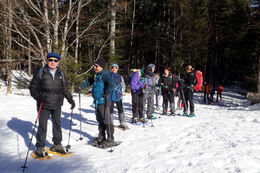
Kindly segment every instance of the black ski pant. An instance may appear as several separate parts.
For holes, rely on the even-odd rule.
[[[183,88],[179,88],[179,89],[178,93],[179,91],[178,98],[177,107],[181,108],[183,103],[184,103],[184,95]]]
[[[174,96],[174,92],[172,91],[173,92],[169,91],[164,91],[162,92],[163,100],[163,110],[166,111],[168,110],[168,102],[170,102],[170,109],[171,111],[175,111],[175,105]]]
[[[62,134],[60,122],[61,112],[61,107],[58,108],[54,110],[51,110],[43,108],[40,113],[39,118],[39,124],[37,133],[36,138],[37,142],[36,145],[37,149],[39,147],[45,147],[46,136],[47,132],[47,126],[48,120],[51,114],[52,122],[52,130],[53,136],[52,141],[53,141],[55,145],[61,144],[62,138]]]
[[[184,88],[185,103],[184,108],[184,112],[187,112],[188,108],[188,104],[190,107],[190,113],[194,113],[194,109],[193,94],[193,90],[190,88]]]
[[[220,102],[222,99],[222,93],[217,93],[217,97],[216,101],[218,102],[218,97],[220,97]]]
[[[123,103],[121,98],[120,101],[117,102],[111,102],[110,112],[112,117],[113,115],[114,107],[114,103],[116,103],[117,108],[119,117],[119,122],[121,123],[125,122],[125,117],[123,107]]]
[[[110,110],[111,102],[107,102],[104,104],[98,104],[96,110],[96,119],[99,125],[98,124],[99,136],[103,136],[103,139],[106,139],[106,133],[107,135],[107,139],[110,140],[114,140],[114,131],[113,118],[111,112],[110,114]]]
[[[209,94],[205,93],[204,94],[204,102],[205,104],[207,99],[209,103],[210,101]]]
[[[133,118],[142,118],[144,117],[143,113],[144,107],[144,95],[145,94],[141,93],[140,94],[132,92],[131,95],[132,93],[132,106]]]
[[[154,112],[154,93],[148,93],[147,96],[147,118],[150,118],[151,117],[153,112]]]
[[[155,105],[157,109],[159,106],[159,94],[160,94],[159,90],[156,90],[155,93],[155,97],[156,100],[155,103],[156,101]]]

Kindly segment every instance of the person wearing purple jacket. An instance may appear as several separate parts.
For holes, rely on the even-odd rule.
[[[153,76],[152,68],[148,66],[143,69],[140,69],[132,75],[131,81],[130,84],[132,99],[132,110],[133,114],[132,123],[136,123],[139,121],[143,122],[147,122],[147,120],[145,120],[143,112],[144,108],[144,98],[147,94],[146,87],[149,83],[150,77]]]

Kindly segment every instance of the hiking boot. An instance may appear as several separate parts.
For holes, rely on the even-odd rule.
[[[195,116],[194,112],[192,112],[187,116],[190,117],[195,117]]]
[[[38,157],[44,157],[48,156],[48,153],[46,152],[44,147],[38,147],[35,152],[35,155]]]
[[[166,115],[167,114],[167,110],[163,110],[163,111],[162,115]]]
[[[93,139],[93,143],[98,144],[102,142],[104,138],[103,136],[99,136]]]
[[[106,148],[109,147],[113,146],[114,144],[114,140],[110,139],[106,139],[108,140],[103,140],[101,144],[101,146]]]
[[[147,120],[148,118],[149,120],[153,118],[153,116],[147,116]]]
[[[171,110],[171,112],[170,116],[174,116],[175,114],[175,110]]]
[[[137,123],[138,122],[138,118],[137,117],[133,117],[135,118],[132,118],[132,123]]]
[[[67,153],[66,149],[61,145],[63,144],[57,144],[59,145],[53,144],[52,148],[51,146],[50,149],[51,151],[56,152],[62,154],[66,154]]]
[[[184,116],[188,116],[187,112],[185,112],[181,115]]]
[[[144,118],[138,119],[141,121],[139,122],[145,123],[149,122]]]
[[[128,126],[123,122],[119,124],[121,125],[117,126],[123,129],[128,129]]]

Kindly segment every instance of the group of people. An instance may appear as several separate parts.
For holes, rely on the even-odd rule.
[[[215,91],[217,91],[217,92],[216,102],[220,101],[218,100],[222,101],[222,95],[223,89],[224,89],[222,85],[220,84],[216,87],[212,86],[214,87],[211,87],[211,84],[206,82],[205,80],[203,83],[203,85],[202,90],[204,94],[204,103],[206,104],[208,100],[208,104],[211,104],[214,100]]]
[[[153,113],[155,112],[154,103],[154,98],[156,98],[156,109],[158,110],[159,106],[158,99],[160,92],[163,98],[163,110],[162,114],[167,114],[169,106],[171,115],[175,115],[175,105],[174,96],[178,93],[182,103],[184,103],[184,110],[183,115],[192,117],[194,114],[193,90],[195,79],[194,70],[190,64],[186,68],[186,77],[182,80],[178,79],[176,75],[172,73],[171,67],[164,67],[164,75],[155,74],[155,64],[149,64],[144,68],[131,70],[128,81],[130,85],[132,100],[132,123],[136,123],[139,121],[145,123],[149,119],[153,118]],[[29,87],[31,95],[37,102],[37,108],[39,115],[39,124],[36,139],[37,141],[35,154],[39,157],[43,157],[49,154],[45,150],[45,145],[47,129],[47,122],[51,114],[53,123],[53,145],[49,150],[65,154],[67,150],[61,145],[62,135],[60,122],[61,112],[64,96],[71,105],[71,110],[76,106],[72,96],[69,91],[67,81],[63,72],[58,66],[61,57],[57,54],[52,52],[47,54],[47,64],[36,73],[34,75]],[[92,95],[94,100],[96,119],[98,123],[98,136],[92,142],[104,147],[114,146],[114,133],[113,116],[114,104],[116,104],[119,116],[120,128],[128,128],[126,124],[122,96],[122,94],[126,87],[123,77],[118,72],[119,68],[118,64],[112,64],[109,70],[105,68],[107,64],[104,58],[100,58],[95,61],[93,66],[95,74],[95,78],[92,89]],[[147,101],[146,118],[144,108]],[[84,89],[84,82],[80,86]],[[188,115],[188,105],[190,108],[190,112]]]

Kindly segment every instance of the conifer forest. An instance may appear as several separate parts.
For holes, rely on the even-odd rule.
[[[62,56],[61,66],[65,73],[72,89],[76,89],[81,82],[94,74],[91,68],[95,59],[101,57],[105,58],[108,64],[115,63],[119,65],[119,73],[126,77],[132,68],[141,68],[151,63],[155,64],[157,72],[162,73],[165,66],[170,66],[174,73],[182,77],[185,71],[185,66],[189,64],[203,72],[204,80],[213,83],[228,83],[238,81],[249,91],[260,92],[260,13],[259,0],[0,0],[0,77],[8,88],[7,92],[11,92],[12,70],[25,71],[29,76],[33,75],[34,71],[45,64],[47,52],[56,52]]]

